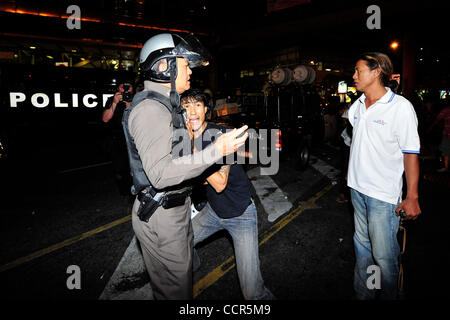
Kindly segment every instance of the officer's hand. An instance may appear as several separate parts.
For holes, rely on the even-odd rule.
[[[121,92],[116,92],[113,99],[113,103],[116,105],[118,102],[122,101],[123,97]]]
[[[248,137],[248,132],[244,132],[249,128],[245,125],[238,129],[233,129],[233,130],[223,134],[216,140],[215,144],[220,153],[224,156],[236,152],[239,147],[243,145]],[[243,133],[244,133],[240,138],[239,136]]]

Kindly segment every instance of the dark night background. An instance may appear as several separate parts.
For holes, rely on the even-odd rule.
[[[439,90],[448,90],[449,50],[445,23],[448,9],[442,2],[422,1],[412,4],[408,1],[278,1],[278,7],[273,0],[243,1],[164,1],[160,0],[146,1],[56,1],[1,1],[0,14],[0,39],[1,60],[0,86],[1,120],[2,134],[10,137],[3,143],[11,145],[10,155],[14,157],[14,140],[24,133],[24,139],[35,139],[31,145],[56,150],[53,146],[63,147],[60,139],[64,136],[65,146],[70,142],[76,144],[71,150],[79,150],[79,140],[96,138],[99,134],[97,123],[101,113],[100,105],[94,108],[56,108],[50,104],[44,108],[32,107],[29,102],[31,94],[38,92],[48,92],[52,104],[54,92],[61,93],[63,103],[70,99],[70,93],[109,93],[113,88],[111,78],[132,79],[136,77],[139,49],[148,38],[157,33],[173,30],[181,30],[180,34],[193,31],[211,52],[214,59],[208,68],[195,70],[191,86],[211,89],[216,99],[231,96],[238,87],[242,92],[260,92],[268,74],[277,66],[309,65],[312,60],[317,73],[316,88],[323,90],[322,98],[324,102],[336,88],[338,81],[345,80],[350,85],[356,57],[362,52],[379,51],[387,53],[394,62],[395,72],[402,75],[402,94],[413,101],[420,90],[430,95],[437,95]],[[66,8],[74,3],[80,7],[82,16],[81,30],[66,28]],[[368,30],[366,23],[369,16],[366,12],[368,5],[377,4],[381,10],[381,29]],[[8,91],[25,91],[28,100],[15,108],[9,107]],[[60,160],[51,157],[60,169],[69,168],[68,159]],[[65,61],[74,67],[65,70],[53,66],[56,61]],[[393,40],[399,43],[397,51],[388,47]],[[118,61],[117,68],[111,64],[112,59]]]
[[[42,1],[0,0],[0,141],[9,156],[0,160],[1,230],[2,236],[1,265],[122,216],[127,208],[126,201],[120,204],[107,167],[111,160],[104,142],[107,136],[101,117],[101,95],[114,92],[115,84],[125,80],[133,81],[137,78],[139,53],[143,43],[153,35],[163,32],[173,32],[182,35],[192,31],[211,52],[214,61],[205,69],[194,69],[190,86],[211,90],[215,98],[235,99],[237,90],[246,98],[259,95],[272,70],[277,66],[294,68],[298,64],[308,65],[316,71],[316,79],[311,88],[321,96],[316,110],[323,114],[336,95],[338,81],[345,81],[351,86],[355,60],[362,52],[379,51],[388,54],[394,63],[394,73],[401,74],[400,93],[412,102],[418,113],[427,101],[432,101],[437,109],[444,103],[439,95],[450,90],[449,76],[450,50],[448,39],[449,1],[401,1],[262,0],[248,1],[183,0],[166,1],[162,0]],[[440,251],[447,217],[429,214],[416,225],[411,224],[411,248],[409,259],[418,265],[410,267],[412,288],[408,295],[412,299],[436,298],[438,293],[432,283],[446,272],[445,256],[449,250]],[[341,217],[336,205],[332,193],[321,205],[332,212],[325,216],[305,213],[306,224],[292,227],[291,233],[278,243],[296,244],[306,243],[315,237],[326,244],[326,235],[351,231],[351,220],[346,211]],[[422,210],[431,213],[448,213],[449,176],[437,176],[433,174],[441,164],[439,159],[427,160],[429,150],[423,150],[421,190],[424,194]],[[93,270],[107,264],[105,280],[111,275],[133,233],[122,225],[119,233],[103,234],[96,244],[88,244],[91,250],[73,254],[86,256]],[[90,280],[97,285],[91,292],[58,297],[59,291],[45,290],[39,283],[24,294],[21,287],[8,282],[5,291],[11,290],[12,300],[23,295],[28,299],[96,299],[105,285],[96,274]],[[321,276],[309,278],[305,276],[305,287],[299,299],[308,299],[307,292],[313,292],[314,299],[347,299],[351,282],[335,277],[343,283],[335,296],[313,285]],[[296,204],[314,194],[313,190],[326,184],[323,178],[308,189],[314,173],[294,171],[299,175],[304,174]],[[97,95],[98,106],[92,108],[71,106],[72,93]],[[68,5],[78,5],[81,9],[81,29],[69,30],[66,25]],[[379,5],[381,12],[381,29],[369,30],[365,24],[370,15],[366,11],[369,5]],[[311,151],[331,162],[340,157],[336,151],[320,144]],[[38,92],[47,94],[51,102],[47,107],[37,108],[31,105],[30,96]],[[26,100],[13,109],[10,105],[9,92],[26,93]],[[288,165],[274,178],[277,183],[288,185],[291,169]],[[72,258],[72,251],[61,251],[61,257],[49,255],[49,266],[57,265],[57,261]],[[351,261],[352,246],[350,242],[338,252],[330,253]],[[100,169],[92,174],[82,171],[66,178],[65,173],[98,164]],[[67,108],[54,107],[54,93],[60,93],[62,101],[70,104]],[[295,299],[297,283],[293,282],[284,294],[287,299]],[[97,245],[110,254],[104,261],[96,262]],[[327,259],[308,247],[311,261]],[[34,213],[38,206],[48,209],[48,215],[41,218]],[[26,265],[18,271],[21,275],[32,274],[34,267]],[[266,249],[282,254],[277,242],[272,242]],[[94,216],[78,209],[83,206],[97,208]],[[267,254],[267,264],[281,260],[275,255]],[[306,262],[290,255],[288,261],[300,264]],[[65,62],[68,67],[56,67],[54,62]],[[394,50],[389,46],[395,40],[400,45]],[[342,220],[349,224],[335,228]],[[314,228],[320,224],[320,238]],[[333,288],[334,277],[326,284]],[[39,270],[48,268],[45,260]],[[235,282],[229,281],[222,286],[231,286]],[[255,120],[243,117],[242,122]],[[52,274],[44,277],[51,282]]]

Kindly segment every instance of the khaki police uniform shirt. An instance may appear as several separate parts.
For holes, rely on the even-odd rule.
[[[171,114],[165,106],[154,100],[146,99],[137,105],[131,112],[128,122],[130,134],[133,138],[143,165],[144,170],[152,186],[158,189],[162,189],[175,186],[186,180],[193,178],[199,175],[212,164],[222,158],[222,156],[216,146],[212,144],[207,148],[200,152],[177,158],[172,158],[172,141],[173,131]],[[155,91],[168,97],[170,96],[170,89],[154,82],[144,81],[144,90]]]

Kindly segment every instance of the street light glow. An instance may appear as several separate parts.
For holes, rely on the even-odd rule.
[[[394,50],[396,50],[397,49],[399,45],[398,42],[395,41],[391,43],[390,47]]]

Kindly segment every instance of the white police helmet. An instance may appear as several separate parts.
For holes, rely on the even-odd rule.
[[[176,58],[180,57],[188,59],[190,69],[197,67],[208,65],[211,57],[208,52],[194,35],[190,34],[184,37],[175,34],[163,33],[152,37],[146,41],[142,48],[140,55],[140,65],[143,79],[163,83],[172,82],[176,77],[177,72],[176,63]],[[167,69],[163,71],[159,71],[157,62],[161,61],[162,59],[166,59],[168,65]],[[171,70],[173,70],[171,76]]]

